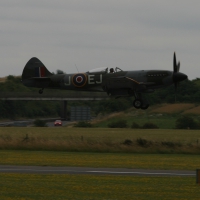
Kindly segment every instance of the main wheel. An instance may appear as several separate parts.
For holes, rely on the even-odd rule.
[[[141,109],[146,110],[149,106],[149,104],[145,104],[147,105],[143,105],[141,108]]]
[[[142,106],[142,100],[139,99],[135,99],[133,102],[133,106],[137,109],[141,108]]]

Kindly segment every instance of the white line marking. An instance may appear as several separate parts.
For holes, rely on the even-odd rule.
[[[130,174],[147,175],[160,175],[177,176],[196,176],[196,174],[194,173],[185,173],[187,174],[179,173],[157,172],[140,172],[134,171],[136,172],[130,171],[102,171],[94,170],[90,171],[78,170],[68,170],[62,169],[64,170],[58,169],[34,169],[30,168],[28,169],[24,169],[6,168],[0,168],[0,171],[9,171],[13,172],[20,171],[39,172],[64,172],[81,173],[89,173],[110,174]]]
[[[169,175],[180,176],[178,175],[183,176],[193,176],[197,175],[195,173],[191,174],[172,173],[168,173],[160,172],[161,173],[155,172],[126,172],[110,171],[89,171],[87,172],[96,173],[108,173],[113,174],[117,173],[118,174],[134,174],[149,175]]]

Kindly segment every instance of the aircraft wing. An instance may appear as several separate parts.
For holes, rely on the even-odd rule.
[[[148,88],[145,86],[149,85],[153,85],[155,83],[149,83],[139,82],[129,77],[124,76],[121,76],[117,77],[112,77],[108,79],[106,79],[106,80],[103,84],[104,87],[105,85],[108,90],[125,89],[130,89],[136,91],[144,91]]]
[[[145,89],[145,85],[142,83],[138,82],[135,80],[125,76],[121,76],[119,77],[112,77],[107,79],[103,82],[103,86],[109,90],[125,89],[126,88],[134,90],[134,89],[139,88],[137,89],[141,88]]]

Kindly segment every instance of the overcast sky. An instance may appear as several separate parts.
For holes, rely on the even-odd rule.
[[[0,77],[11,75],[21,75],[23,69],[25,65],[31,57],[38,57],[51,72],[55,72],[59,69],[67,73],[77,72],[76,65],[80,73],[94,68],[105,67],[119,67],[125,70],[154,69],[160,69],[173,70],[173,52],[176,51],[177,58],[181,63],[181,67],[180,71],[187,74],[190,80],[200,77],[200,0],[170,0],[166,1],[162,0],[0,0]]]

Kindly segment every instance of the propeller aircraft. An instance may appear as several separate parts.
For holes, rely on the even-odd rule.
[[[23,70],[22,77],[22,82],[25,86],[29,87],[33,87],[40,88],[39,93],[42,94],[44,89],[48,88],[53,89],[73,90],[77,91],[95,91],[106,92],[110,96],[118,97],[127,96],[134,96],[133,106],[138,109],[147,109],[149,106],[148,100],[144,98],[143,93],[148,93],[152,92],[156,89],[169,86],[173,84],[175,85],[175,90],[176,92],[178,83],[188,78],[186,74],[179,72],[180,68],[180,62],[176,63],[176,55],[174,52],[173,65],[173,71],[163,70],[146,70],[124,71],[117,67],[115,69],[111,68],[109,71],[107,67],[99,68],[82,73],[66,74],[56,74],[50,73],[44,65],[38,58],[34,57],[29,60],[25,66]]]

